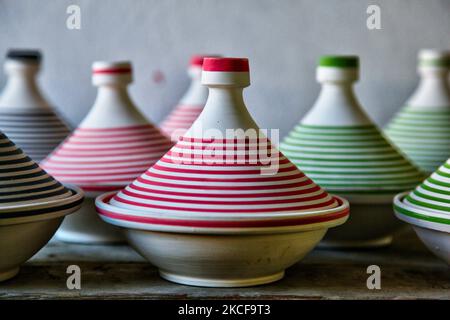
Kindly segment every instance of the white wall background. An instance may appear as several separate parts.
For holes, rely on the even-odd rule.
[[[188,84],[185,68],[190,55],[194,53],[218,53],[230,56],[244,56],[250,59],[252,86],[246,90],[247,105],[258,123],[265,128],[280,128],[282,136],[304,115],[317,96],[319,87],[314,78],[315,63],[321,54],[359,54],[362,60],[362,76],[356,90],[363,105],[377,123],[384,124],[403,103],[417,84],[416,67],[416,53],[422,47],[450,48],[450,1],[444,0],[320,0],[126,0],[0,0],[0,55],[4,55],[8,48],[40,48],[44,54],[44,65],[40,81],[48,96],[73,124],[77,124],[88,111],[95,97],[95,90],[90,83],[90,67],[93,60],[132,59],[136,80],[129,91],[140,108],[154,121],[160,121],[172,108]],[[381,6],[382,30],[368,30],[366,26],[366,9],[371,3]],[[74,3],[81,7],[81,30],[66,29],[66,7]],[[154,73],[162,72],[166,79],[162,82],[154,82]],[[5,76],[0,74],[0,85],[4,86]]]

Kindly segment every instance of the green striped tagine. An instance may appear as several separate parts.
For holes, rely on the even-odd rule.
[[[414,189],[413,191],[399,194],[394,200],[394,209],[397,217],[406,222],[412,224],[417,234],[422,240],[434,253],[445,261],[450,264],[450,159],[449,159],[421,184]]]
[[[333,193],[348,195],[393,195],[401,191],[407,190],[412,188],[423,179],[423,174],[414,166],[394,147],[386,139],[375,125],[329,126],[304,124],[299,123],[284,140],[280,148],[284,154],[295,164],[318,184]]]
[[[73,209],[79,207],[83,198],[83,192],[76,188],[67,188],[50,176],[9,139],[6,135],[0,132],[0,223],[6,219],[18,218],[22,218],[44,214],[49,214],[54,215],[58,213],[64,214]]]
[[[386,128],[385,132],[390,139],[416,164],[425,172],[432,172],[450,156],[450,106],[446,107],[438,107],[422,108],[406,106],[396,115]]]
[[[403,108],[395,115],[385,129],[386,134],[416,165],[429,174],[435,171],[450,155],[450,90],[448,82],[448,77],[450,70],[450,51],[443,51],[426,49],[420,51],[418,57],[418,72],[420,76],[420,83]]]
[[[407,159],[383,134],[367,115],[359,103],[353,89],[353,84],[359,77],[359,58],[354,56],[328,56],[319,61],[315,77],[322,86],[320,93],[313,106],[300,122],[281,143],[280,149],[285,156],[316,183],[331,193],[345,197],[350,203],[350,216],[347,222],[338,228],[328,231],[321,246],[336,248],[364,248],[385,246],[391,243],[395,232],[403,225],[395,216],[392,207],[392,200],[397,193],[411,189],[425,178],[422,172]]]

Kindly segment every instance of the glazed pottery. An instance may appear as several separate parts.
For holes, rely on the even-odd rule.
[[[63,139],[69,134],[70,130],[68,126],[51,105],[44,97],[39,89],[35,79],[40,67],[41,56],[39,51],[9,50],[4,67],[5,71],[8,76],[8,81],[0,97],[0,128],[20,147],[34,160],[39,162],[58,146]]]
[[[329,232],[321,245],[337,247],[377,247],[391,243],[393,234],[401,225],[394,215],[390,205],[396,193],[409,189],[423,179],[423,174],[415,167],[394,147],[388,142],[380,131],[364,112],[353,92],[352,84],[358,79],[358,58],[353,56],[324,56],[320,60],[316,78],[323,85],[320,94],[312,109],[308,113],[284,140],[280,147],[281,151],[295,164],[311,178],[328,191],[344,197],[349,200],[352,212],[348,222],[344,225]]]
[[[419,60],[418,71],[421,77],[420,84],[406,104],[388,125],[385,131],[389,138],[417,165],[425,172],[430,174],[440,166],[450,155],[450,91],[448,83],[448,79],[450,68],[450,51],[422,50],[419,54]]]
[[[421,184],[412,191],[399,194],[395,197],[394,204],[394,209],[398,218],[412,225],[418,236],[429,249],[438,257],[450,265],[450,159],[445,163]]]
[[[95,243],[111,243],[123,241],[123,237],[119,230],[101,221],[95,211],[94,202],[95,197],[104,192],[121,189],[141,174],[167,152],[172,145],[171,141],[165,136],[141,114],[130,99],[127,92],[127,85],[132,81],[131,64],[127,62],[110,63],[106,62],[95,62],[93,66],[93,84],[99,87],[96,100],[89,113],[70,137],[42,162],[42,167],[62,182],[74,184],[82,188],[86,193],[86,198],[81,209],[74,215],[65,220],[57,234],[58,239],[65,241],[90,244]]]
[[[240,58],[204,58],[202,83],[209,87],[209,96],[203,112],[188,131],[164,157],[122,191],[108,193],[96,198],[97,209],[102,219],[124,229],[130,244],[153,264],[159,268],[160,275],[168,280],[183,284],[216,287],[249,286],[271,282],[283,278],[284,270],[304,257],[320,240],[329,228],[344,223],[348,215],[348,204],[346,200],[329,195],[300,171],[272,145],[269,139],[260,130],[248,112],[243,100],[243,88],[249,85],[248,59]]]
[[[191,79],[190,85],[188,89],[177,105],[173,110],[160,125],[162,131],[175,142],[182,136],[183,136],[200,114],[202,111],[208,96],[208,88],[201,84],[201,75],[203,60],[206,56],[204,55],[196,55],[191,58],[188,73]],[[215,55],[208,55],[212,57]]]
[[[83,199],[83,192],[75,187],[66,187],[54,179],[43,170],[32,160],[11,142],[6,135],[0,132],[0,281],[6,280],[16,275],[19,270],[20,265],[29,259],[49,241],[66,215],[75,211],[79,208]]]

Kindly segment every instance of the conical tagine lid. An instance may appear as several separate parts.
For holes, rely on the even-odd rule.
[[[79,190],[71,190],[65,187],[42,169],[20,149],[4,134],[0,132],[0,223],[4,219],[32,216],[49,213],[52,214],[65,211],[70,210],[80,205],[84,194]]]
[[[39,51],[29,50],[10,50],[7,55],[7,59],[5,63],[5,70],[9,77],[7,84],[1,95],[0,102],[0,128],[20,147],[35,161],[40,161],[44,158],[59,145],[70,132],[69,126],[65,122],[55,111],[42,95],[36,83],[34,78],[40,67],[41,55]]]
[[[208,95],[208,88],[201,83],[201,74],[204,57],[217,57],[217,55],[195,55],[191,58],[188,73],[191,78],[191,82],[190,86],[178,104],[174,109],[160,125],[161,130],[173,141],[178,141],[179,137],[183,136],[195,121],[202,111],[206,102]]]
[[[322,90],[318,99],[313,107],[297,126],[289,134],[281,145],[282,152],[295,164],[316,182],[329,191],[347,196],[356,195],[376,195],[382,197],[386,197],[412,188],[423,179],[423,174],[414,166],[393,146],[386,139],[380,131],[363,111],[352,91],[352,84],[358,77],[358,58],[351,56],[327,56],[321,58],[317,72],[317,79],[323,83]]]
[[[141,114],[131,101],[125,88],[131,81],[131,65],[127,62],[110,63],[104,62],[96,62],[93,66],[93,84],[99,86],[97,98],[93,108],[72,135],[42,163],[43,168],[61,181],[75,184],[90,192],[116,190],[125,186],[137,177],[166,153],[172,145],[171,141],[165,136]]]
[[[394,206],[397,216],[404,221],[417,225],[441,231],[450,232],[450,159],[421,184],[405,196],[405,194],[401,194],[396,197],[394,201]]]
[[[448,83],[448,77],[450,70],[450,51],[422,50],[419,54],[419,64],[418,68],[422,78],[419,86],[403,108],[394,117],[388,125],[385,131],[389,138],[416,164],[424,171],[431,173],[443,163],[450,155],[450,91]]]
[[[308,225],[327,223],[339,224],[344,222],[348,214],[348,205],[345,200],[329,195],[300,171],[272,145],[250,116],[243,101],[242,89],[249,85],[248,59],[234,58],[205,58],[201,82],[210,87],[209,97],[205,109],[190,129],[168,153],[152,167],[118,194],[99,197],[96,202],[98,211],[105,220],[123,226],[167,230],[175,227],[193,228],[245,228]]]

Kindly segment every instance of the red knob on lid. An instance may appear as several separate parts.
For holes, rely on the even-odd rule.
[[[203,71],[216,72],[249,72],[249,63],[247,58],[231,58],[209,57],[205,57],[203,63]]]
[[[92,69],[93,74],[103,74],[107,75],[108,74],[112,75],[117,74],[122,74],[131,73],[132,70],[131,63],[127,61],[119,62],[102,62],[98,61],[100,62],[94,62]]]

